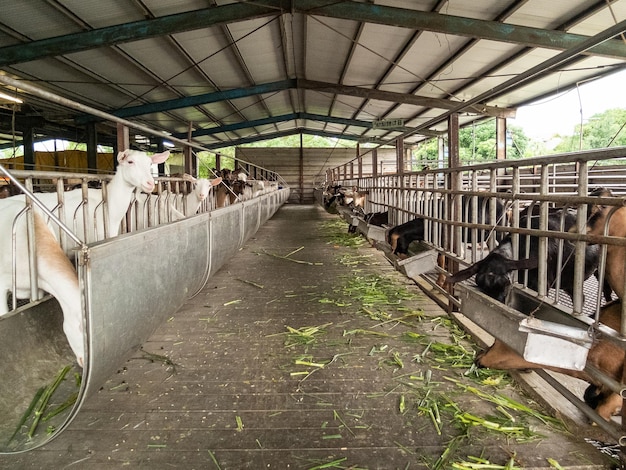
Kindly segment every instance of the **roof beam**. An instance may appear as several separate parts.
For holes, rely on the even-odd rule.
[[[342,85],[303,79],[298,79],[298,87],[300,88],[322,92],[354,96],[372,100],[388,101],[403,104],[408,104],[430,108],[447,109],[453,109],[458,107],[463,102],[436,98],[424,97],[411,94],[385,91],[362,87]],[[472,105],[462,110],[465,112],[488,115],[494,117],[515,117],[516,110],[511,108],[504,108],[482,105]]]
[[[299,79],[288,79],[249,87],[209,93],[124,108],[111,112],[115,117],[128,118],[159,112],[163,112],[221,101],[229,100],[290,89],[304,89],[327,93],[340,94],[370,99],[442,109],[456,109],[463,102],[419,96],[409,94],[384,91],[361,87],[341,85],[331,83]],[[494,107],[481,104],[474,104],[467,107],[464,111],[495,117],[515,117],[515,109]],[[77,125],[100,119],[92,116],[83,116],[76,119]]]
[[[585,40],[586,36],[559,31],[528,27],[504,23],[380,5],[341,0],[257,0],[253,2],[240,2],[170,15],[24,43],[0,48],[0,67],[50,57],[164,35],[205,28],[215,25],[247,20],[285,12],[324,16],[449,34],[507,42],[532,47],[564,50],[577,46]],[[626,44],[618,40],[610,40],[589,49],[587,53],[622,59],[626,58]]]
[[[347,1],[325,0],[294,0],[297,11],[303,13],[407,28],[512,43],[530,47],[537,47],[560,50],[565,50],[579,45],[589,37],[587,36],[560,31],[537,28],[486,20],[392,7]],[[626,57],[626,45],[620,40],[609,40],[590,49],[585,53],[622,59]],[[273,0],[257,0],[257,3],[271,3]]]
[[[238,130],[246,128],[275,124],[275,123],[301,119],[325,122],[339,124],[347,126],[354,126],[371,128],[371,122],[349,119],[340,118],[316,114],[298,112],[249,121],[241,122],[222,126],[196,130],[192,134],[192,138],[203,136],[211,135]],[[180,134],[174,134],[175,137],[186,138],[187,134],[182,133]]]
[[[188,107],[199,106],[205,104],[234,99],[281,91],[291,88],[295,88],[297,83],[295,79],[288,79],[254,86],[214,92],[168,100],[130,107],[124,108],[110,112],[115,116],[125,118],[160,112],[164,112]],[[95,117],[87,116],[83,116],[76,119],[77,123],[82,124],[99,119]]]
[[[264,16],[280,14],[283,6],[288,7],[288,0],[270,0],[266,5],[246,2],[240,2],[143,20],[45,39],[0,48],[0,67],[34,60],[46,57],[53,57],[86,50],[176,33],[195,30],[217,25],[252,19]]]
[[[373,124],[369,121],[341,118],[317,114],[300,112],[302,113],[293,113],[276,116],[255,120],[197,130],[192,133],[192,138],[213,135],[248,128],[300,119],[337,124],[348,126],[361,127],[371,129]],[[179,133],[172,136],[182,139],[187,139],[188,133]],[[407,126],[393,130],[400,132],[410,130]],[[435,133],[425,131],[424,135],[435,136]],[[341,133],[333,134],[334,138]]]
[[[360,141],[363,139],[359,136],[354,136],[338,133],[334,133],[323,131],[319,131],[302,128],[296,128],[288,130],[270,133],[230,141],[226,143],[222,142],[208,145],[203,145],[203,147],[212,150],[239,145],[289,136],[297,134],[301,134],[316,135],[324,137],[335,138],[354,141]]]

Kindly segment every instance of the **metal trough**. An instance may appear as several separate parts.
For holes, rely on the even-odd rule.
[[[479,326],[496,338],[502,341],[527,360],[539,364],[576,370],[584,369],[588,352],[593,342],[588,323],[546,302],[541,302],[518,288],[512,288],[508,298],[508,306],[480,292],[477,288],[464,284],[457,284],[456,290],[461,302],[461,312]]]
[[[367,238],[374,241],[385,241],[386,239],[385,235],[387,230],[385,227],[370,224],[366,222],[363,218],[357,217],[357,230],[361,233]]]
[[[0,453],[21,452],[43,445],[67,427],[86,399],[100,388],[106,381],[153,333],[162,322],[202,289],[211,275],[227,262],[250,236],[286,202],[289,196],[289,189],[282,189],[256,198],[172,223],[123,235],[109,240],[92,244],[79,257],[77,269],[84,297],[87,353],[83,371],[74,365],[75,359],[62,331],[62,312],[55,299],[50,299],[0,321],[0,356],[2,360],[2,379],[0,387]],[[62,412],[40,423],[29,437],[35,409],[30,409],[41,388],[53,383],[66,366],[69,370],[52,396],[46,413],[50,414],[62,404],[76,402]],[[79,383],[74,377],[83,374]]]
[[[346,222],[352,226],[357,227],[358,227],[359,223],[359,217],[352,212],[351,210],[344,207],[339,207],[337,210],[340,215]]]
[[[410,247],[410,252],[411,256],[405,259],[395,261],[396,269],[410,278],[416,278],[422,274],[434,271],[437,263],[437,251],[421,243],[412,243]]]

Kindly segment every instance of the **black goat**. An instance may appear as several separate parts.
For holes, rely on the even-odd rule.
[[[506,216],[503,204],[497,200],[491,200],[480,195],[476,198],[463,196],[461,200],[462,202],[462,214],[461,218],[463,222],[471,222],[494,226],[502,222]],[[415,219],[390,229],[387,233],[387,242],[392,246],[392,252],[400,257],[405,257],[408,253],[408,247],[411,242],[424,240],[424,219],[418,217]],[[468,243],[472,242],[472,230],[462,230],[463,241]],[[489,209],[491,202],[495,203],[496,220],[492,220],[491,213]],[[482,241],[486,240],[490,234],[484,230],[479,236]],[[476,220],[472,220],[472,216],[475,201],[477,204],[476,210],[477,216]]]
[[[392,253],[401,258],[406,258],[408,254],[408,247],[412,241],[420,241],[424,239],[424,218],[417,218],[403,224],[395,226],[386,232],[386,240],[391,245]]]
[[[476,283],[480,290],[503,303],[512,283],[511,271],[528,269],[528,287],[534,290],[538,290],[538,265],[539,237],[532,235],[519,234],[519,241],[518,260],[513,259],[512,235],[508,234],[502,241],[498,247],[491,252],[483,259],[450,277],[447,281],[454,283],[463,281],[476,274]],[[569,296],[573,298],[574,284],[574,256],[575,246],[567,240],[562,240],[562,246],[561,287]],[[567,231],[576,224],[576,215],[574,211],[561,209],[551,211],[548,216],[548,231]],[[557,278],[559,243],[559,239],[548,239],[547,266],[547,279],[548,287],[553,287]],[[599,258],[600,247],[587,245],[585,259],[585,280],[597,270]],[[532,210],[520,218],[520,228],[529,227],[533,229],[539,229],[539,215],[533,215]],[[523,273],[519,273],[520,281]],[[525,251],[528,244],[528,252]]]
[[[463,195],[461,200],[462,202],[462,212],[461,221],[494,226],[507,224],[505,207],[499,199],[492,199],[482,196],[475,197]],[[463,229],[463,241],[467,243],[473,242],[471,229],[467,230]],[[486,241],[489,236],[489,231],[483,231],[479,235],[480,241]],[[495,220],[492,220],[490,208],[490,204],[495,204]],[[477,206],[476,209],[477,217],[473,221],[473,214],[475,201]],[[500,235],[501,232],[496,232],[496,239],[502,238]]]
[[[388,224],[388,211],[383,212],[379,212],[371,213],[366,214],[364,218],[367,223],[371,225],[382,226]]]

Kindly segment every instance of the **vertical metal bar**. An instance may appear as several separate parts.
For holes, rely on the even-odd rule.
[[[82,203],[83,221],[84,239],[88,243],[92,242],[96,240],[97,229],[96,220],[96,213],[94,209],[94,220],[90,222],[89,211],[89,201],[88,186],[87,181],[83,180],[81,185],[82,193]]]
[[[460,199],[456,205],[453,202],[457,194],[459,194],[462,187],[462,178],[459,150],[459,117],[457,113],[452,113],[448,119],[448,165],[450,169],[454,169],[454,172],[450,173],[450,188],[452,192],[452,199],[448,202],[452,202],[451,211],[454,211],[447,215],[451,216],[453,221],[457,222],[462,220],[462,205]],[[458,255],[462,254],[461,227],[457,226],[453,226],[454,235],[451,241],[452,242],[451,251]],[[449,271],[453,273],[458,272],[458,262],[451,260]]]
[[[110,228],[109,207],[108,184],[102,183],[102,201],[101,206],[103,211],[104,231],[104,237],[107,238],[111,236],[110,232]],[[129,228],[127,224],[127,217],[122,217],[121,227],[113,227],[113,230],[118,230],[119,228],[119,233],[123,233],[127,232]]]
[[[548,291],[547,280],[547,256],[548,238],[543,236],[539,238],[538,263],[538,293],[540,298],[546,296]],[[540,195],[545,195],[548,193],[549,183],[549,177],[548,168],[546,165],[542,165],[541,170],[540,191]],[[548,214],[547,201],[542,201],[540,205],[540,212],[539,229],[543,231],[547,230]]]
[[[585,277],[585,267],[587,243],[584,241],[577,241],[575,244],[575,259],[574,282],[573,314],[582,314],[583,306],[583,296]],[[578,188],[579,196],[586,196],[588,193],[588,163],[585,161],[579,163],[578,180]],[[579,204],[576,221],[576,227],[577,233],[584,233],[585,228],[587,221],[587,204]],[[601,296],[596,300],[601,303]]]
[[[12,296],[12,310],[17,309],[17,264],[23,262],[22,258],[18,260],[17,245],[17,228],[20,218],[25,217],[25,221],[27,230],[27,238],[26,242],[27,246],[30,283],[30,299],[35,300],[39,299],[38,277],[35,236],[34,231],[34,214],[33,207],[27,196],[25,207],[17,214],[12,223],[12,284],[11,288]]]
[[[504,225],[504,221],[497,220],[497,213],[496,208],[497,198],[490,198],[489,205],[489,219],[494,227],[498,225]],[[489,191],[494,193],[497,192],[497,172],[495,169],[491,169],[489,175]],[[498,232],[493,230],[487,241],[489,251],[494,250]],[[503,217],[506,217],[506,208],[507,204],[504,204],[505,208],[504,209]]]
[[[482,245],[484,230],[479,230],[475,227],[468,230],[471,230],[472,249],[471,256],[472,263],[478,261],[477,253],[478,247]],[[470,216],[467,220],[473,224],[477,224],[479,220],[478,214],[480,213],[480,209],[478,206],[479,201],[477,196],[472,196],[471,199],[472,202],[470,206],[472,210]],[[478,171],[471,171],[471,186],[473,192],[478,190]],[[465,245],[470,238],[465,238]]]
[[[519,200],[516,196],[520,193],[520,170],[518,166],[514,166],[512,174],[512,179],[511,184],[512,194],[514,198],[512,204],[512,218],[511,223],[512,227],[519,228],[520,221],[519,210]],[[511,237],[513,254],[515,258],[519,258],[519,233],[512,233]]]
[[[63,205],[64,183],[63,178],[58,178],[56,183],[57,199],[57,216],[62,223],[66,225],[66,218],[65,209]],[[57,228],[59,237],[59,240],[63,250],[67,252],[69,249],[69,239],[59,225]]]

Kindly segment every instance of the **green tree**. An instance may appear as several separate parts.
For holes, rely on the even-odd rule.
[[[491,120],[477,125],[466,126],[459,131],[459,150],[461,162],[477,162],[492,161],[496,159],[496,120]],[[507,126],[507,158],[518,159],[526,156],[530,145],[530,140],[526,135],[521,127],[515,126]],[[437,139],[429,139],[418,146],[414,153],[414,159],[418,162],[417,167],[429,161],[437,161],[438,157],[438,144]]]
[[[356,141],[341,139],[331,138],[309,134],[303,134],[302,139],[302,143],[303,147],[311,148],[313,147],[317,148],[324,147],[322,148],[342,147],[351,148],[356,147],[357,143]],[[300,134],[293,134],[295,135],[272,139],[261,142],[246,144],[242,145],[242,147],[300,147],[301,143]]]
[[[420,143],[416,149],[414,149],[413,154],[414,166],[413,170],[416,171],[420,170],[424,165],[429,165],[429,162],[435,162],[439,159],[438,140],[439,139],[433,138]]]
[[[462,161],[473,162],[492,161],[496,159],[496,121],[493,119],[477,125],[466,126],[459,131],[459,138],[460,156]],[[512,159],[518,159],[526,156],[526,150],[529,143],[529,139],[525,134],[521,127],[512,125],[507,125],[506,151],[507,158]]]
[[[561,142],[554,149],[555,153],[559,153],[583,150],[599,149],[609,147],[622,146],[626,145],[626,109],[614,108],[592,116],[586,124],[575,126],[574,133],[570,136],[563,136]]]

